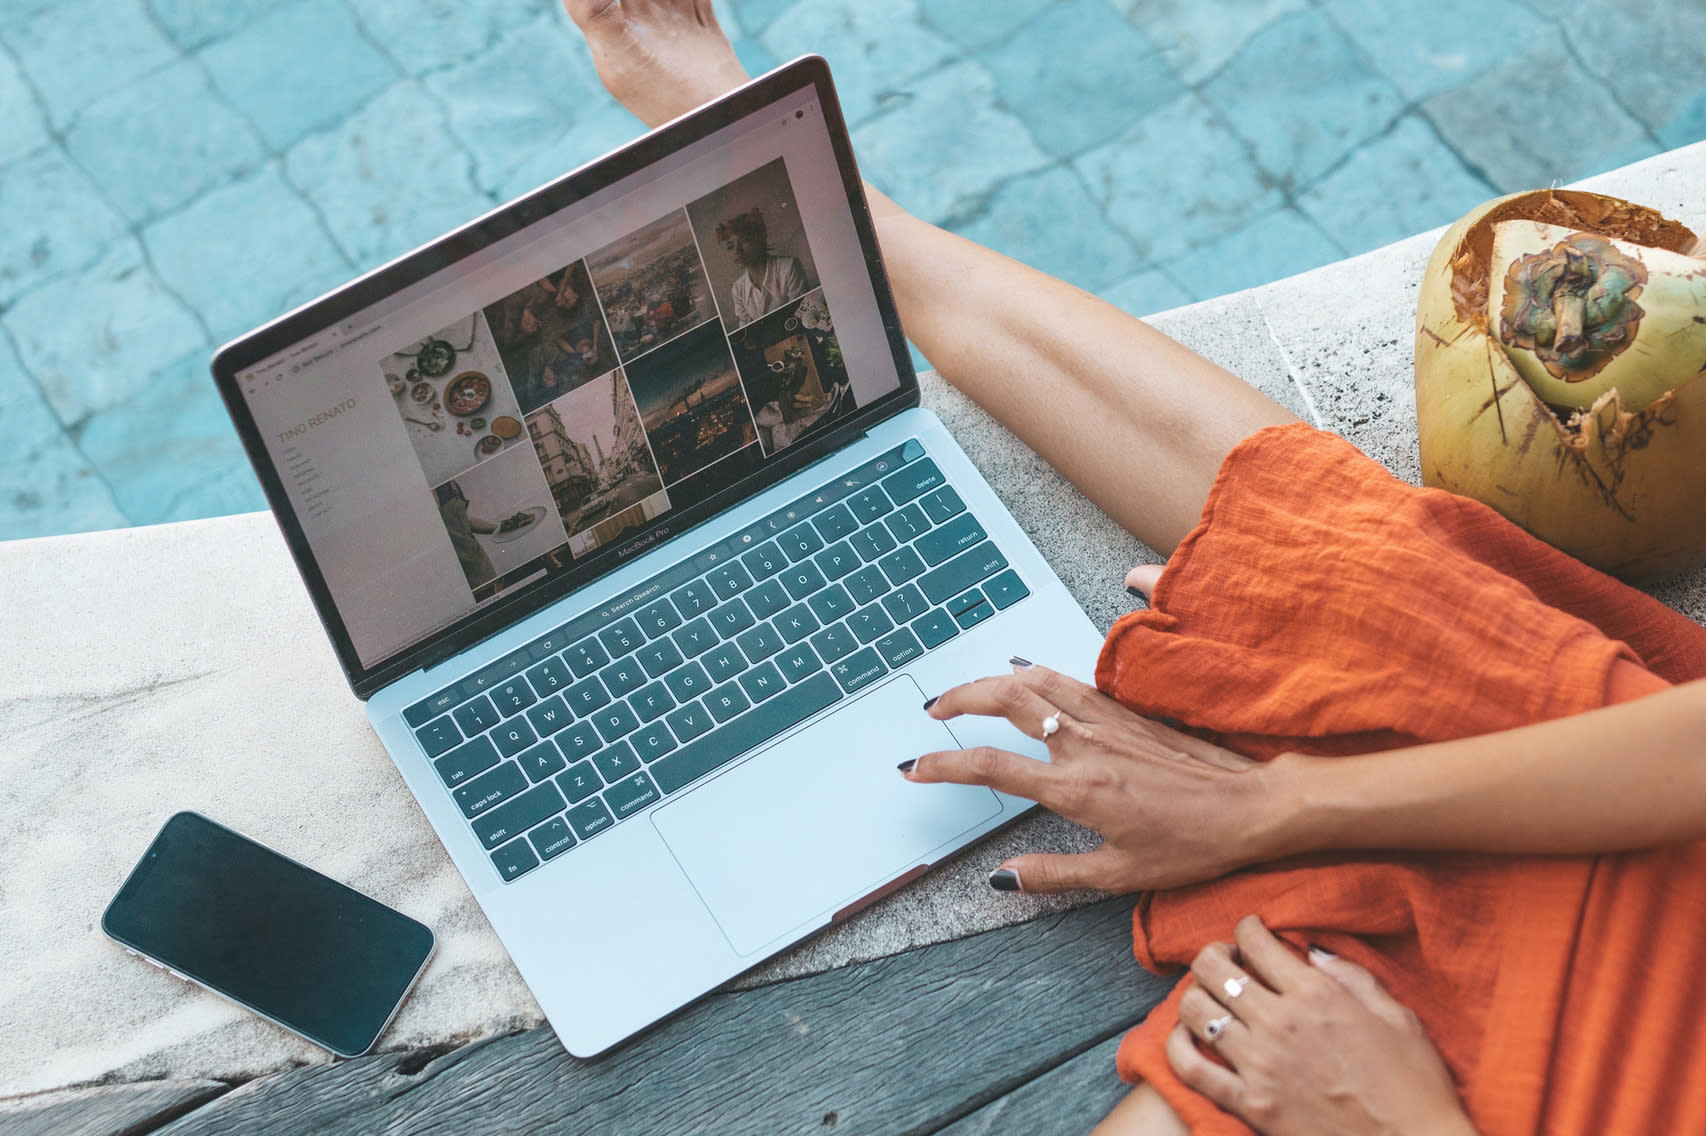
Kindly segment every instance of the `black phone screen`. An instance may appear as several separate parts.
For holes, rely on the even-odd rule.
[[[346,1057],[367,1052],[389,1021],[433,950],[433,934],[425,925],[195,813],[180,812],[169,820],[105,912],[102,929],[117,941]]]

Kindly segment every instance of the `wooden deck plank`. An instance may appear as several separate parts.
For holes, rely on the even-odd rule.
[[[225,1083],[200,1079],[135,1083],[56,1091],[0,1100],[0,1131],[9,1136],[127,1136],[149,1132],[230,1089]]]
[[[714,995],[613,1053],[586,1063],[569,1058],[546,1028],[442,1051],[388,1054],[279,1074],[242,1086],[160,1130],[163,1136],[337,1132],[479,1135],[487,1133],[715,1133],[721,1135],[794,1133],[930,1133],[976,1111],[1137,1022],[1171,985],[1141,971],[1129,953],[1129,897],[791,982]],[[1082,1057],[1070,1076],[1092,1081],[1091,1061]],[[1005,1107],[1041,1116],[1041,1108],[1020,1100]]]
[[[934,1136],[993,1136],[1023,1132],[1029,1136],[1081,1136],[1104,1118],[1131,1087],[1120,1081],[1113,1064],[1123,1030],[938,1131]]]

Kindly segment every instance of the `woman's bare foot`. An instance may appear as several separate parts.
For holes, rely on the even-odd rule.
[[[711,0],[563,0],[569,15],[586,36],[597,73],[611,94],[649,126],[658,126],[744,83],[749,77],[713,14]]]

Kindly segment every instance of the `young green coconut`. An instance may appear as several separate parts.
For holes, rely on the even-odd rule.
[[[1508,196],[1485,204],[1452,226],[1435,249],[1421,286],[1416,339],[1416,391],[1423,483],[1482,501],[1536,536],[1593,566],[1634,583],[1657,580],[1706,564],[1706,258],[1706,240],[1650,209],[1594,193],[1553,189]]]

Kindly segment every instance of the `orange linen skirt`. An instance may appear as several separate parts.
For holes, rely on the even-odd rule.
[[[1541,543],[1477,502],[1400,482],[1338,437],[1298,424],[1264,430],[1241,443],[1224,462],[1199,525],[1174,552],[1149,609],[1116,623],[1097,663],[1098,687],[1141,714],[1174,719],[1230,748],[1262,759],[1287,750],[1337,756],[1498,731],[1634,698],[1706,675],[1706,630],[1671,609]],[[1483,1134],[1706,1132],[1706,843],[1627,854],[1561,858],[1423,854],[1316,855],[1240,872],[1215,882],[1142,896],[1134,915],[1135,956],[1149,970],[1176,971],[1251,912],[1299,949],[1313,943],[1365,966],[1422,1020],[1457,1081],[1472,1119]],[[1120,1046],[1120,1075],[1153,1084],[1197,1133],[1246,1133],[1250,1129],[1180,1083],[1162,1052],[1188,978]]]

